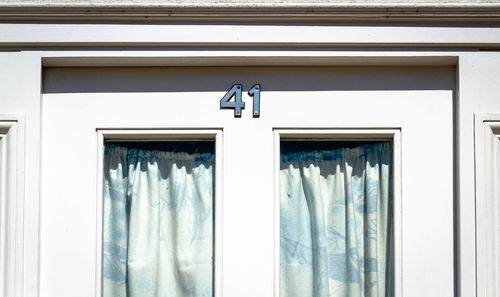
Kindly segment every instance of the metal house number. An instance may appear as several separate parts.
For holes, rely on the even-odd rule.
[[[234,117],[241,117],[242,111],[245,107],[245,102],[242,101],[242,84],[234,84],[232,87],[224,96],[220,101],[220,109],[234,109]],[[260,117],[260,88],[261,90],[260,84],[255,84],[248,92],[249,96],[253,97],[253,117]],[[230,100],[235,96],[235,101]]]

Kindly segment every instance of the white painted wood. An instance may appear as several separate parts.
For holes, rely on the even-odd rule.
[[[497,296],[500,292],[500,206],[499,202],[500,198],[500,154],[500,114],[481,114],[476,114],[475,120],[476,160],[476,204],[477,236],[477,262],[478,296]]]
[[[7,275],[7,221],[8,223],[7,214],[7,202],[5,190],[6,190],[6,163],[7,159],[6,150],[6,134],[2,133],[0,136],[0,293],[5,295],[7,290],[6,285],[8,280]]]
[[[484,266],[480,261],[481,245],[485,243],[480,237],[485,225],[479,226],[481,220],[477,219],[480,209],[477,203],[480,196],[476,193],[477,181],[482,179],[475,175],[481,173],[477,169],[474,157],[475,152],[475,140],[480,139],[475,130],[475,117],[480,114],[500,114],[499,86],[496,78],[500,76],[500,52],[484,52],[480,54],[466,53],[460,54],[458,68],[457,87],[460,93],[457,114],[457,142],[457,152],[459,157],[457,164],[459,175],[457,182],[458,206],[458,226],[457,239],[459,243],[459,273],[461,296],[484,296],[485,285],[483,276],[479,276]],[[477,273],[477,285],[471,281],[476,279]]]
[[[13,190],[18,198],[16,208],[16,216],[19,220],[15,230],[16,237],[15,280],[14,286],[15,292],[7,297],[30,296],[36,296],[38,291],[38,262],[39,244],[38,240],[39,224],[39,208],[40,148],[39,144],[40,134],[40,112],[41,58],[36,54],[25,52],[1,52],[0,57],[0,101],[1,119],[7,121],[17,121],[17,141],[11,143],[17,145],[17,149],[12,149],[18,153],[16,160],[16,186]]]
[[[121,8],[125,7],[168,8],[175,7],[180,8],[199,7],[220,8],[229,7],[237,7],[246,8],[255,7],[259,8],[274,7],[302,7],[307,8],[336,7],[362,7],[367,8],[382,7],[386,8],[401,7],[460,7],[464,8],[483,7],[496,7],[500,2],[497,0],[476,0],[472,2],[465,0],[457,0],[446,2],[431,0],[392,0],[384,1],[356,0],[348,2],[340,0],[308,0],[300,2],[292,0],[257,0],[252,3],[249,3],[242,0],[177,0],[166,2],[163,0],[149,0],[140,2],[133,0],[92,1],[72,0],[40,0],[36,1],[30,0],[1,0],[0,6],[5,7],[33,7],[52,8],[93,7],[97,8],[116,7]]]
[[[489,275],[493,277],[492,288],[493,286],[493,294],[490,296],[497,296],[500,291],[500,256],[499,252],[500,246],[500,211],[499,213],[500,183],[498,182],[500,175],[500,143],[499,136],[492,133],[491,142],[491,157],[492,155],[491,163],[492,167],[490,170],[488,178],[488,182],[491,188],[491,192],[489,194],[489,199],[488,204],[491,206],[488,210],[492,216],[491,224],[488,229],[492,228],[493,233],[489,239],[494,249],[488,252],[493,253],[491,260],[488,264],[491,268],[487,270],[493,272]]]
[[[22,284],[23,260],[23,222],[24,218],[23,213],[23,206],[24,200],[23,191],[24,183],[22,166],[24,157],[24,145],[23,132],[24,122],[22,117],[18,115],[0,114],[0,294],[3,296],[21,296]]]
[[[500,36],[498,28],[492,27],[432,27],[410,26],[327,26],[311,25],[307,26],[293,25],[261,25],[257,26],[247,25],[186,25],[182,24],[159,25],[143,24],[139,25],[95,24],[19,24],[0,24],[0,46],[34,44],[40,46],[115,45],[124,46],[141,45],[145,46],[164,45],[184,45],[191,46],[214,45],[267,46],[271,45],[280,46],[315,46],[324,45],[365,46],[371,45],[394,46],[488,46],[498,46],[500,42]]]
[[[222,51],[173,51],[124,51],[116,52],[98,51],[44,52],[43,66],[48,67],[131,67],[186,66],[282,66],[286,65],[293,66],[333,66],[337,65],[384,66],[420,65],[425,66],[456,65],[458,61],[458,53],[440,52],[420,52],[406,51],[402,52],[386,51],[369,52],[365,51],[333,51],[329,50],[317,51],[300,50],[250,51],[236,51],[232,50]]]
[[[42,204],[40,296],[95,296],[96,230],[96,208],[98,148],[97,129],[193,129],[223,129],[223,141],[223,164],[217,164],[222,171],[222,232],[225,236],[220,250],[223,254],[221,295],[226,296],[272,296],[275,292],[275,199],[275,129],[358,129],[401,130],[401,151],[401,278],[398,283],[403,296],[453,296],[453,171],[452,102],[454,83],[453,68],[397,67],[226,67],[192,68],[125,69],[110,73],[105,69],[47,69],[43,99],[42,182]],[[251,99],[244,96],[247,106],[241,119],[234,119],[232,110],[219,110],[219,101],[231,85],[237,82],[242,83],[245,92],[256,82],[262,83],[261,104],[261,118],[251,118]],[[74,80],[59,80],[61,85],[52,85],[64,74]]]

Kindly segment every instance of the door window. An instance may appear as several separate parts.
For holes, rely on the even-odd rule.
[[[284,297],[329,296],[393,296],[393,280],[392,147],[392,142],[336,142],[314,141],[281,141],[280,166],[280,295]]]
[[[214,171],[215,167],[214,142],[204,141],[202,142],[144,142],[106,143],[104,153],[103,210],[102,279],[102,297],[165,296],[212,296],[213,288],[213,241]]]

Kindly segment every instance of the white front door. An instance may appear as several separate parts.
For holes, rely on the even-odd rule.
[[[215,255],[221,266],[216,268],[215,279],[217,297],[270,297],[277,292],[279,271],[278,234],[276,201],[279,182],[276,178],[279,137],[292,136],[306,139],[319,135],[323,138],[334,139],[348,136],[360,140],[378,135],[392,140],[396,149],[395,166],[395,275],[396,297],[425,296],[453,297],[453,103],[454,69],[449,67],[373,67],[167,67],[145,68],[47,68],[44,73],[42,144],[41,249],[40,290],[42,297],[69,296],[96,296],[99,286],[100,256],[99,204],[102,194],[99,190],[99,132],[110,130],[125,131],[132,136],[136,130],[139,139],[142,130],[155,130],[168,136],[170,131],[187,135],[194,130],[221,131],[216,153],[222,158],[216,170],[220,175],[221,202],[215,212],[221,215]],[[235,117],[232,109],[220,109],[220,100],[234,84],[242,84],[245,104],[241,118]],[[246,94],[255,84],[260,84],[260,117],[252,117],[252,98]]]

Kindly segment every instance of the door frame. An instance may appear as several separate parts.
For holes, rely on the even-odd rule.
[[[500,269],[496,266],[499,255],[498,248],[500,248],[496,234],[499,234],[500,228],[498,224],[500,217],[498,214],[499,206],[495,201],[495,194],[499,193],[498,185],[492,181],[499,179],[498,172],[494,165],[497,158],[492,150],[494,138],[500,138],[500,113],[476,113],[474,116],[475,120],[474,124],[475,158],[475,178],[476,232],[476,258],[477,268],[476,272],[477,282],[477,296],[494,296],[499,293],[498,288],[500,284],[496,281],[500,279]]]
[[[11,296],[18,296],[22,291],[24,240],[24,189],[25,185],[24,176],[25,148],[25,116],[22,114],[0,114],[0,295]]]

